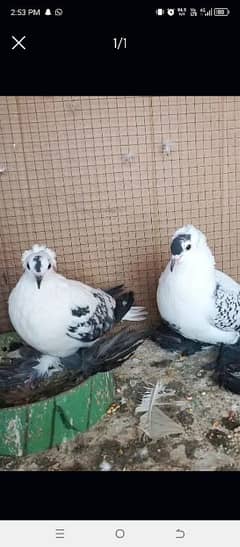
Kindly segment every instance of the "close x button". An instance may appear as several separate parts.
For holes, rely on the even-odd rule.
[[[19,47],[20,48],[24,50],[26,50],[26,48],[23,42],[26,38],[26,36],[25,35],[19,38],[16,38],[13,34],[12,36],[13,44],[11,48],[13,50],[14,50]]]

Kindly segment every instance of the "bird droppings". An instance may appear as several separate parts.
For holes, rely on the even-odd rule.
[[[135,355],[114,371],[116,386],[114,407],[116,411],[108,414],[97,424],[86,433],[77,435],[75,439],[43,453],[18,458],[0,457],[0,469],[5,470],[94,471],[101,471],[101,465],[110,471],[213,471],[240,470],[240,397],[218,387],[212,380],[211,371],[207,371],[204,377],[198,377],[198,373],[210,359],[212,355],[211,351],[196,354],[179,362],[176,355],[174,360],[167,352],[149,340],[137,349]],[[155,385],[160,379],[167,388],[175,393],[167,398],[168,405],[161,408],[169,417],[182,426],[183,430],[180,434],[166,436],[157,440],[148,438],[139,428],[140,415],[135,414],[136,407],[140,402],[147,385]],[[160,362],[169,361],[167,366],[161,367]],[[159,362],[159,367],[152,367],[151,364]],[[207,395],[202,396],[203,390]],[[178,406],[177,402],[184,406]]]
[[[100,465],[99,467],[100,471],[111,471],[112,467],[112,465],[108,462],[107,461],[103,461]]]

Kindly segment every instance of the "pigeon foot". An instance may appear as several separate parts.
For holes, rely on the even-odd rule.
[[[43,355],[39,360],[39,364],[33,367],[36,371],[38,376],[42,377],[45,376],[49,377],[56,372],[57,372],[61,371],[63,367],[60,361],[57,357],[49,355]]]

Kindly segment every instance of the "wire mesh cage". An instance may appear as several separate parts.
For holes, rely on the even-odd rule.
[[[238,258],[239,241],[240,153],[240,97],[229,97],[105,96],[32,96],[22,97],[9,96],[0,98],[0,126],[1,138],[0,161],[0,187],[1,197],[0,220],[0,285],[1,295],[0,318],[0,333],[10,328],[7,310],[7,301],[9,293],[21,274],[21,253],[35,243],[46,244],[56,250],[59,273],[101,288],[124,283],[135,291],[137,304],[146,306],[153,322],[157,317],[155,299],[157,280],[169,257],[169,239],[174,231],[183,224],[192,223],[206,233],[209,243],[215,254],[217,266],[240,281]]]

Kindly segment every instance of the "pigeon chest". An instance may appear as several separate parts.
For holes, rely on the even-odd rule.
[[[163,318],[170,323],[180,327],[188,321],[193,322],[200,317],[214,316],[214,301],[212,296],[214,291],[213,289],[214,285],[211,279],[208,282],[196,273],[189,276],[183,275],[178,271],[172,272],[165,270],[159,281],[157,296],[157,300],[160,313]]]
[[[9,302],[9,312],[12,324],[23,340],[40,351],[46,352],[55,348],[56,341],[60,341],[65,337],[66,318],[66,311],[68,303],[68,297],[67,292],[51,287],[45,289],[44,284],[39,290],[35,285],[31,285],[26,291],[26,286],[18,284],[11,295]]]

